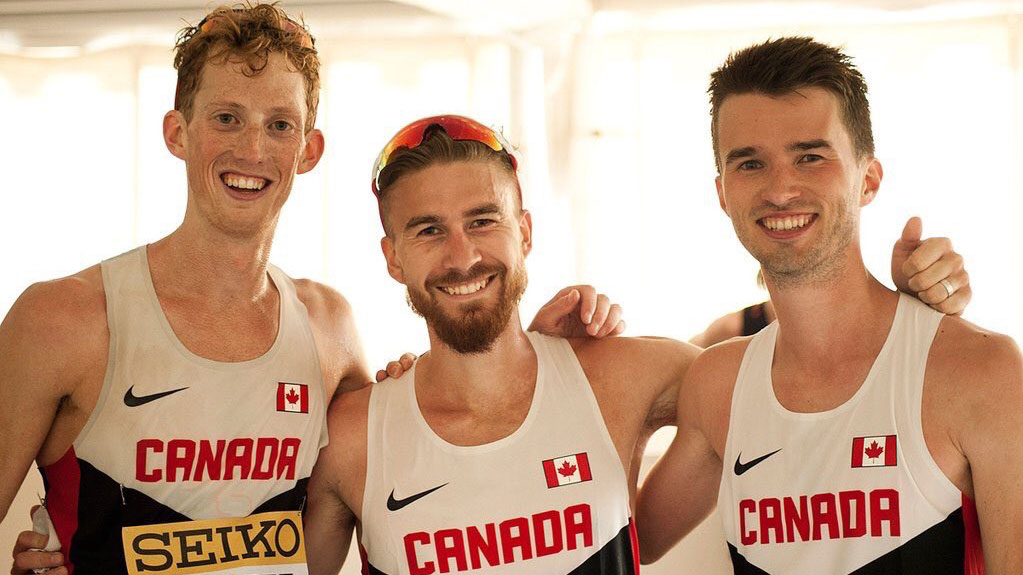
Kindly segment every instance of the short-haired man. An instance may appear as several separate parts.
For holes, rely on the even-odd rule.
[[[381,243],[390,275],[407,287],[409,303],[426,321],[431,347],[403,377],[338,397],[327,415],[333,441],[323,450],[310,487],[310,506],[306,521],[311,572],[335,573],[348,550],[345,544],[357,522],[367,572],[395,575],[500,570],[521,573],[636,572],[630,495],[635,484],[636,459],[651,431],[673,420],[677,385],[698,348],[667,339],[561,339],[524,332],[520,324],[517,304],[526,286],[525,258],[532,248],[531,214],[523,209],[514,159],[496,133],[468,118],[445,116],[424,119],[403,129],[383,151],[374,185],[386,234]]]
[[[943,317],[912,299],[888,290],[865,271],[859,247],[859,214],[881,188],[882,168],[874,153],[865,81],[844,53],[808,38],[792,37],[765,42],[736,52],[711,76],[712,132],[719,172],[717,186],[720,202],[746,249],[759,260],[779,319],[755,337],[732,340],[706,350],[693,364],[680,391],[677,437],[644,485],[639,500],[639,529],[645,561],[659,556],[714,508],[714,490],[736,573],[980,573],[1023,573],[1023,395],[1020,352],[1010,338],[983,330],[957,317]]]
[[[38,462],[47,488],[47,505],[68,566],[78,573],[122,573],[154,566],[175,571],[194,563],[211,564],[210,571],[232,565],[259,573],[266,559],[245,557],[248,547],[265,545],[286,552],[295,542],[309,474],[326,437],[326,404],[339,385],[363,386],[369,379],[348,305],[337,292],[311,281],[292,280],[267,261],[279,212],[291,190],[294,177],[315,167],[323,151],[323,136],[314,127],[319,90],[319,63],[310,33],[273,5],[256,6],[218,9],[180,35],[175,56],[178,79],[174,110],[164,116],[163,133],[169,151],[185,162],[189,195],[183,222],[171,235],[67,277],[30,286],[13,306],[0,329],[0,401],[6,406],[0,418],[0,514],[5,514],[33,458]],[[214,557],[192,554],[196,543],[224,537]],[[292,558],[279,567],[304,570],[303,562]]]

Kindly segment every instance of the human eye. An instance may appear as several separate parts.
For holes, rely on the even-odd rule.
[[[214,120],[219,124],[228,125],[234,123],[236,120],[233,114],[228,113],[224,112],[225,113],[219,113],[214,116]]]
[[[434,236],[439,234],[441,230],[436,226],[427,226],[422,228],[415,234],[419,237],[425,237]]]
[[[817,154],[806,154],[801,156],[799,160],[800,163],[815,163],[823,160],[823,157]]]
[[[758,160],[747,160],[738,164],[736,169],[740,171],[748,171],[758,169],[762,167],[762,163]]]
[[[476,228],[476,229],[489,227],[496,224],[497,220],[490,218],[477,218],[472,221],[469,226],[471,228]]]
[[[277,120],[273,122],[272,121],[271,126],[274,131],[283,132],[290,130],[292,126],[291,123],[285,120]]]

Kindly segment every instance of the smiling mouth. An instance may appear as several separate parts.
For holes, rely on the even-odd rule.
[[[798,215],[783,216],[779,217],[769,216],[760,219],[759,223],[770,231],[779,232],[800,229],[806,226],[816,220],[817,214],[800,214]]]
[[[248,193],[256,192],[262,190],[270,181],[260,177],[243,175],[234,173],[226,173],[221,175],[221,179],[225,185],[235,190]]]
[[[482,279],[460,284],[445,286],[437,286],[438,289],[449,295],[455,296],[462,295],[471,295],[485,288],[496,277],[496,273]]]

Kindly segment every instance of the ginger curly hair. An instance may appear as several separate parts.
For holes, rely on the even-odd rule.
[[[292,67],[305,78],[307,114],[306,133],[314,127],[319,98],[320,83],[319,72],[320,64],[313,38],[304,25],[291,19],[276,4],[246,3],[233,6],[219,6],[195,26],[188,26],[180,31],[176,42],[174,65],[178,72],[174,109],[180,111],[190,122],[195,95],[199,88],[203,68],[207,62],[224,62],[230,59],[245,64],[245,75],[254,76],[262,72],[271,53],[282,53]]]

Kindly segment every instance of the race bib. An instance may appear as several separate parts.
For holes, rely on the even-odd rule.
[[[264,513],[242,517],[181,522],[122,528],[122,538],[128,575],[172,574],[179,575],[204,574],[229,575],[308,575],[301,516],[298,511]]]

